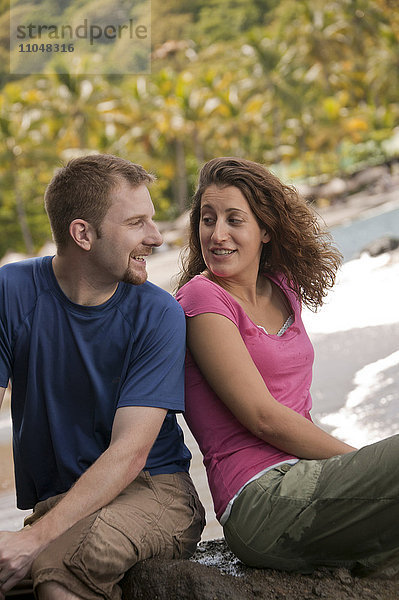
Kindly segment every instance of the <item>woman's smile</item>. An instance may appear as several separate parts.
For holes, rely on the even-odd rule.
[[[265,230],[260,227],[246,199],[240,190],[234,186],[222,187],[212,185],[206,189],[202,196],[201,205],[200,240],[203,257],[209,271],[217,276],[235,279],[240,278],[244,274],[246,279],[250,274],[256,280],[263,243],[267,242],[269,238]]]
[[[211,248],[210,250],[212,253],[213,254],[217,256],[228,256],[233,254],[236,250],[223,249],[219,248]]]

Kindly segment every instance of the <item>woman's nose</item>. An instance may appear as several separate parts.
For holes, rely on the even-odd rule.
[[[214,241],[222,241],[226,239],[227,235],[227,230],[226,225],[223,221],[219,220],[217,220],[214,227],[212,234],[212,237]]]

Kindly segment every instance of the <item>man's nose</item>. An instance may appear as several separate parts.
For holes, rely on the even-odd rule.
[[[163,242],[163,239],[161,234],[157,226],[154,221],[151,221],[148,226],[149,228],[146,238],[144,243],[148,245],[159,247]]]

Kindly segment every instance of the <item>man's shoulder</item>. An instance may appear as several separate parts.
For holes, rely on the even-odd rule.
[[[149,282],[146,282],[138,286],[130,284],[124,284],[126,292],[121,295],[121,300],[118,304],[118,309],[137,336],[139,331],[147,335],[154,331],[158,335],[164,335],[167,331],[180,330],[185,329],[185,318],[184,313],[180,305],[173,296],[161,288]]]
[[[5,264],[0,269],[0,283],[3,285],[7,284],[10,289],[17,289],[29,285],[29,282],[33,282],[35,278],[40,271],[45,260],[45,258],[41,257],[39,258],[31,258],[15,262]]]
[[[156,285],[148,281],[140,285],[136,286],[130,284],[126,284],[128,288],[127,293],[131,296],[135,296],[144,306],[153,307],[157,309],[166,309],[170,308],[180,312],[181,308],[179,304],[176,300],[170,293]]]
[[[3,319],[7,319],[9,323],[13,323],[17,327],[33,309],[37,301],[43,290],[47,289],[47,284],[43,275],[42,265],[44,260],[43,258],[34,258],[7,264],[0,268],[0,312]]]
[[[28,258],[23,260],[7,263],[0,267],[0,275],[2,278],[15,277],[25,277],[30,275],[42,265],[46,257],[36,257],[32,258]]]

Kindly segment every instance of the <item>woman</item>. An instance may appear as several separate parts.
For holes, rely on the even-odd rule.
[[[357,574],[383,573],[390,576],[397,571],[399,563],[398,477],[399,435],[357,451],[315,426],[310,417],[313,350],[301,319],[301,303],[315,309],[321,305],[328,289],[332,287],[341,256],[332,245],[330,236],[321,231],[314,216],[293,188],[284,185],[261,165],[238,158],[216,158],[202,168],[192,208],[189,249],[184,260],[177,298],[187,315],[186,420],[202,451],[217,517],[223,526],[226,540],[232,551],[245,563],[252,566],[308,571],[319,565],[356,567]]]

